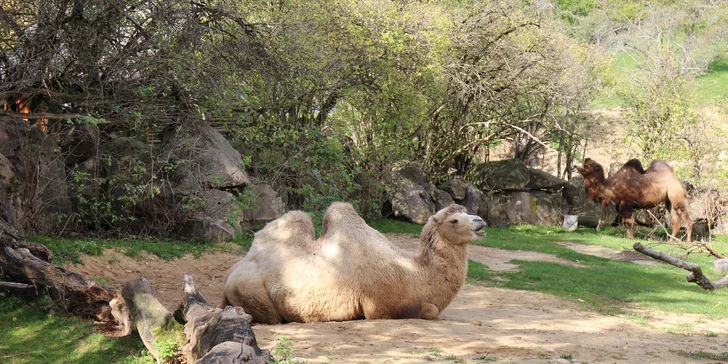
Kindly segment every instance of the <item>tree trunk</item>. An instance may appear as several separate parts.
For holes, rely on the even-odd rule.
[[[4,249],[5,260],[0,259],[0,270],[4,278],[9,281],[29,284],[33,285],[37,294],[47,294],[60,307],[69,312],[81,317],[90,318],[107,323],[114,322],[109,303],[116,296],[112,290],[97,285],[95,281],[89,279],[84,275],[76,273],[54,265],[35,256],[26,248],[15,249],[6,245]]]
[[[649,256],[655,259],[661,260],[677,267],[690,271],[686,278],[688,282],[692,282],[695,283],[706,290],[716,290],[728,286],[728,275],[715,282],[712,281],[707,277],[703,275],[701,267],[698,265],[686,262],[668,255],[661,252],[658,252],[646,247],[639,243],[635,243],[633,247],[636,251]]]
[[[259,348],[249,322],[250,316],[244,313],[241,308],[234,308],[229,306],[224,309],[213,309],[199,292],[191,276],[184,275],[184,299],[174,316],[157,300],[149,282],[143,278],[127,282],[123,287],[121,296],[112,303],[117,319],[138,331],[146,347],[159,362],[170,363],[255,363],[266,364],[270,362],[270,356],[268,352]],[[175,316],[180,321],[186,321],[184,328],[174,320]]]
[[[270,354],[258,347],[254,333],[250,326],[250,317],[241,308],[229,306],[223,309],[212,308],[200,293],[191,276],[184,275],[184,300],[177,312],[183,316],[186,322],[184,331],[187,337],[187,343],[183,348],[183,352],[189,360],[198,360],[194,363],[239,363],[244,362],[265,364],[270,362]]]
[[[114,301],[114,307],[119,308],[122,315],[128,315],[128,317],[116,317],[129,328],[136,329],[146,347],[159,363],[180,363],[178,355],[180,347],[184,342],[182,328],[174,319],[171,313],[158,301],[148,280],[143,277],[126,282],[123,286],[121,292],[121,303]]]

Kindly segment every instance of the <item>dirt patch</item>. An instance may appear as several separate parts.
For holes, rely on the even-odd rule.
[[[728,320],[711,320],[701,316],[636,312],[641,317],[647,317],[648,325],[641,325],[623,317],[606,316],[587,310],[577,301],[568,301],[539,293],[478,286],[466,284],[447,309],[443,311],[438,320],[389,320],[334,322],[309,324],[256,325],[254,329],[259,345],[274,352],[279,338],[286,337],[292,341],[291,348],[295,356],[307,363],[397,363],[458,362],[477,363],[486,361],[520,363],[588,362],[593,363],[635,362],[648,363],[699,362],[676,354],[679,350],[690,352],[698,351],[725,352]],[[106,250],[102,256],[83,256],[85,264],[71,268],[89,275],[108,279],[108,284],[118,287],[127,280],[143,276],[149,279],[163,304],[172,311],[182,300],[182,274],[192,274],[203,295],[214,305],[220,301],[225,271],[241,256],[221,252],[204,254],[198,259],[191,256],[165,263],[154,256],[146,255],[133,259],[113,250]],[[527,260],[522,252],[472,246],[471,259],[480,261],[491,269],[504,269],[512,259]],[[385,234],[394,242],[405,249],[415,250],[418,240],[411,234]],[[557,257],[544,254],[543,258],[562,264],[575,263],[550,260]]]
[[[170,262],[166,262],[151,254],[144,252],[137,258],[131,258],[113,249],[106,249],[101,256],[82,256],[83,265],[68,268],[95,278],[103,283],[119,289],[126,281],[143,277],[149,280],[160,302],[171,311],[175,310],[182,301],[183,274],[191,274],[203,295],[212,305],[216,305],[222,300],[222,285],[227,269],[243,257],[229,253],[219,252],[203,254],[197,259],[191,254]]]

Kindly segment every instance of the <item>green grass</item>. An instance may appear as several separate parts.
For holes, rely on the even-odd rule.
[[[561,246],[556,242],[570,242],[603,246],[615,249],[632,249],[632,245],[638,241],[655,249],[703,266],[707,275],[712,274],[712,258],[704,254],[692,254],[687,256],[674,245],[662,244],[657,241],[629,240],[619,237],[625,235],[622,228],[608,228],[600,232],[589,229],[579,229],[575,232],[568,232],[560,228],[539,226],[520,225],[505,229],[488,229],[488,236],[475,244],[513,250],[528,250],[552,254],[582,264],[585,268],[575,267],[553,263],[533,261],[513,261],[521,267],[518,271],[492,272],[484,283],[505,288],[539,291],[574,300],[579,299],[604,313],[617,313],[626,305],[637,305],[643,307],[679,313],[696,313],[719,318],[728,318],[728,296],[724,291],[706,292],[697,285],[685,281],[686,271],[666,264],[654,267],[640,265],[627,261],[616,261],[576,252]],[[713,273],[715,279],[720,277]]]
[[[699,90],[698,97],[703,103],[713,102],[718,99],[727,100],[728,98],[728,55],[724,55],[722,58],[709,65],[708,72],[704,75],[696,78],[697,88]]]
[[[52,304],[48,299],[24,300],[13,297],[3,297],[0,292],[0,343],[0,363],[82,363],[86,364],[129,363],[154,363],[153,357],[148,353],[140,339],[136,335],[123,338],[110,338],[94,332],[93,323],[52,311]]]
[[[70,262],[81,265],[81,254],[97,256],[103,253],[104,249],[116,249],[131,257],[138,257],[142,251],[146,251],[157,256],[162,260],[169,261],[191,254],[198,258],[203,252],[228,249],[230,248],[207,242],[196,243],[154,239],[140,239],[136,240],[126,239],[73,238],[57,238],[45,236],[37,236],[30,240],[44,244],[53,252],[54,263],[61,265]],[[248,250],[252,241],[252,235],[245,235],[232,240],[240,247]]]
[[[696,101],[700,104],[705,105],[710,105],[722,100],[728,100],[728,54],[708,65],[707,73],[694,79],[696,80],[689,87],[694,87]],[[619,86],[626,86],[631,81],[638,66],[638,62],[626,52],[620,52],[615,54],[609,69],[609,72]],[[607,89],[604,93],[595,99],[592,106],[595,109],[613,108],[623,106],[623,100],[613,92],[613,89]]]

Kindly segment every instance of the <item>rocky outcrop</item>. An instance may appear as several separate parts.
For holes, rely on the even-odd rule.
[[[567,207],[565,199],[559,194],[540,191],[522,191],[520,192],[503,192],[485,193],[480,208],[480,216],[486,220],[489,226],[496,227],[505,227],[510,225],[528,223],[526,224],[545,225],[561,225],[564,211]]]
[[[395,216],[402,216],[413,222],[420,224],[426,223],[428,218],[436,212],[435,205],[430,194],[427,190],[428,183],[419,165],[415,163],[407,162],[396,166],[391,170],[386,187],[388,195],[392,205],[392,209]]]
[[[556,177],[544,171],[532,168],[529,168],[529,181],[526,187],[530,190],[537,190],[558,191],[567,184],[567,181]]]
[[[274,220],[283,215],[288,210],[284,202],[282,197],[268,184],[261,184],[253,186],[250,196],[253,201],[246,201],[250,206],[243,206],[244,210],[243,215],[247,221],[264,222],[269,222]]]
[[[217,189],[226,189],[242,187],[250,183],[248,176],[243,167],[240,153],[232,147],[225,137],[213,129],[210,125],[203,121],[189,122],[178,128],[169,129],[164,132],[162,137],[164,149],[172,150],[182,163],[178,166],[179,176],[179,186],[183,189],[194,190],[202,186]]]
[[[481,190],[486,191],[527,191],[530,178],[529,170],[523,162],[517,159],[509,159],[507,160],[479,163],[469,170],[466,174],[465,179]]]

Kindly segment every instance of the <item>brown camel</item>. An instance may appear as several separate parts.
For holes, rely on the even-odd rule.
[[[361,319],[412,318],[435,319],[461,289],[467,274],[467,245],[484,235],[485,222],[479,217],[467,214],[464,207],[453,204],[432,215],[422,230],[419,250],[416,254],[401,250],[380,233],[366,224],[349,203],[331,204],[325,213],[320,237],[314,241],[314,230],[310,216],[300,211],[293,211],[268,224],[256,234],[251,248],[246,257],[231,267],[224,285],[224,294],[221,307],[228,305],[240,306],[258,323],[337,321]]]
[[[675,238],[681,226],[680,219],[686,228],[687,241],[690,243],[693,223],[688,214],[687,207],[687,194],[682,183],[675,178],[673,170],[667,163],[661,160],[654,160],[646,171],[638,159],[631,159],[620,168],[612,177],[606,178],[602,166],[591,158],[586,158],[583,163],[574,167],[584,178],[585,190],[593,201],[602,203],[605,208],[610,202],[614,202],[620,215],[623,219],[627,232],[627,238],[634,239],[634,222],[632,216],[634,209],[652,208],[664,202],[671,214],[672,234]]]

